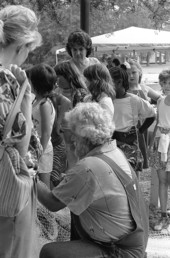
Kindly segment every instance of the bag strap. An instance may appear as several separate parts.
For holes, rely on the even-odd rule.
[[[7,117],[7,119],[5,123],[3,134],[3,141],[6,138],[11,129],[15,119],[16,115],[18,112],[20,108],[21,103],[23,99],[24,94],[26,90],[28,83],[27,78],[22,85],[20,89],[20,91],[14,102],[12,107]]]

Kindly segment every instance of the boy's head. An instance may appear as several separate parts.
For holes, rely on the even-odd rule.
[[[50,65],[43,63],[36,65],[26,70],[26,72],[27,76],[30,81],[34,92],[43,97],[49,94],[50,94],[53,89],[57,79],[55,71]]]
[[[158,79],[159,77],[159,83],[161,87],[164,94],[170,94],[170,70],[166,69],[168,70],[164,70],[160,73]]]
[[[163,83],[169,79],[170,79],[170,70],[163,70],[159,75],[158,79],[159,79],[160,86],[162,87],[162,83]]]

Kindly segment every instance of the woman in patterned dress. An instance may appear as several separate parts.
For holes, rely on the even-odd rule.
[[[33,243],[35,240],[33,234],[35,215],[35,195],[34,182],[28,171],[24,158],[27,153],[30,137],[32,124],[31,119],[31,88],[26,78],[25,72],[19,67],[26,59],[30,51],[34,49],[41,44],[41,37],[38,31],[38,19],[33,11],[20,5],[11,5],[0,10],[0,94],[0,148],[1,152],[0,167],[0,257],[7,258],[28,258],[32,257]],[[20,111],[16,116],[9,132],[4,138],[4,129],[8,115],[14,106],[14,103],[24,82],[27,84],[26,90],[21,104]]]

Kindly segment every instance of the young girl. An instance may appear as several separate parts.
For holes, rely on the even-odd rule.
[[[70,100],[72,104],[72,108],[73,107],[79,102],[83,101],[84,96],[87,94],[87,88],[85,82],[84,77],[80,75],[80,74],[72,63],[68,61],[57,64],[54,68],[57,76],[57,81],[58,85],[61,90],[62,94]]]
[[[111,77],[109,71],[105,65],[101,64],[95,64],[88,67],[84,70],[84,75],[87,81],[87,83],[88,89],[91,95],[86,97],[85,97],[84,101],[94,101],[99,103],[103,108],[108,109],[112,116],[114,115],[114,110],[113,101],[115,97],[115,92]]]
[[[167,215],[168,188],[168,186],[170,183],[170,147],[169,149],[170,143],[170,70],[163,70],[159,75],[159,82],[161,86],[164,95],[159,98],[157,104],[157,111],[158,115],[157,122],[157,137],[155,138],[154,147],[156,151],[151,159],[151,166],[155,168],[157,171],[159,183],[159,194],[161,210],[161,217],[159,221],[155,224],[154,228],[156,231],[160,231],[163,229],[170,229],[170,222]]]
[[[61,128],[63,132],[63,136],[64,140],[61,142],[60,155],[59,153],[60,158],[61,156],[66,158],[65,153],[66,151],[67,155],[67,168],[72,166],[75,162],[75,159],[74,154],[71,149],[70,149],[73,143],[72,143],[70,131],[66,124],[60,123],[63,118],[65,111],[68,111],[65,109],[69,109],[75,106],[78,102],[82,102],[85,96],[87,95],[88,91],[85,82],[84,77],[77,71],[77,67],[75,70],[75,66],[72,62],[66,61],[56,65],[54,68],[57,76],[57,83],[59,87],[62,98],[62,103],[63,103],[58,111],[58,126],[61,126]],[[65,163],[63,158],[62,165],[62,170],[58,163],[62,164],[61,163],[61,158],[57,164],[56,162],[55,171],[53,168],[52,176],[52,180],[55,185],[55,180],[56,176],[59,176],[59,173],[57,173],[59,166],[60,168],[60,174],[61,174],[65,167]],[[70,100],[71,104],[69,104],[66,100],[66,98],[64,102],[63,96]],[[58,136],[53,134],[53,139]],[[66,105],[63,105],[65,101]],[[52,146],[56,149],[54,145]],[[57,152],[54,153],[57,155]]]
[[[142,77],[142,68],[140,64],[136,61],[131,59],[129,59],[129,66],[130,66],[128,70],[129,89],[128,92],[131,93],[135,94],[144,99],[153,103],[153,101],[155,102],[160,97],[160,93],[159,92],[154,90],[150,87],[141,83]],[[144,158],[143,168],[146,169],[149,167],[147,152],[148,143],[149,137],[147,130],[146,129],[143,135],[139,135],[139,143],[142,154]],[[141,123],[142,124],[143,121],[139,121],[139,127]]]
[[[30,81],[35,98],[33,102],[32,117],[34,126],[38,132],[43,149],[43,153],[39,160],[38,166],[39,174],[39,178],[50,188],[50,172],[52,171],[53,161],[53,149],[51,141],[51,134],[55,117],[55,110],[51,101],[48,96],[49,96],[56,82],[56,75],[54,69],[50,66],[46,64],[40,64],[34,66],[26,71],[28,77]]]
[[[132,166],[136,172],[137,176],[142,169],[142,158],[139,147],[139,134],[143,134],[146,129],[150,126],[150,118],[148,123],[146,118],[155,117],[155,113],[154,109],[151,104],[147,101],[133,94],[127,92],[129,88],[128,75],[126,71],[119,67],[115,67],[110,69],[110,73],[112,78],[115,85],[116,93],[116,98],[114,101],[115,114],[114,112],[115,131],[113,135],[113,139],[116,139],[118,145],[122,150],[125,154]],[[142,125],[138,129],[138,123],[139,119],[146,119]]]

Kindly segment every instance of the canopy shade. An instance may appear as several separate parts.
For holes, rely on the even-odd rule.
[[[134,49],[139,48],[143,49],[148,48],[146,49],[170,48],[170,31],[163,31],[150,29],[135,27],[130,27],[125,29],[97,36],[91,38],[92,40],[93,46],[102,47],[113,47],[112,49],[118,50],[119,49]]]

